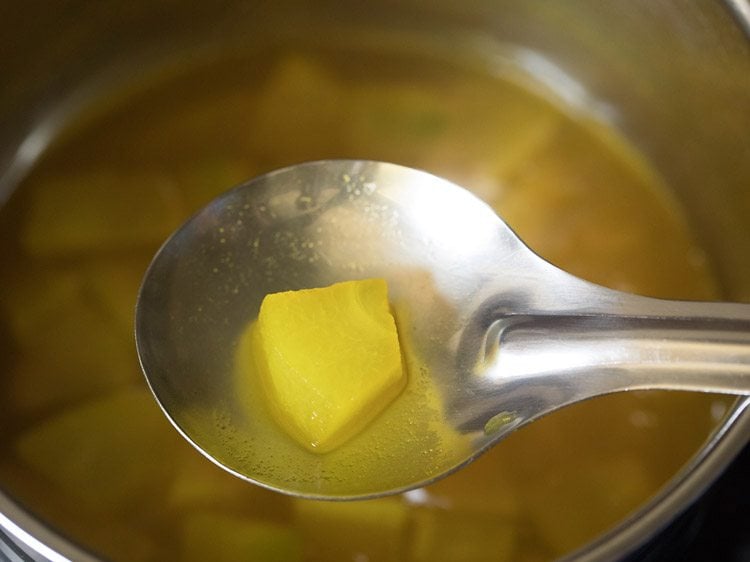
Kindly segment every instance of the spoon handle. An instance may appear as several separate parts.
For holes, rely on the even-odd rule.
[[[636,389],[669,389],[738,394],[750,394],[750,318],[750,305],[718,303],[664,302],[652,304],[653,313],[646,315],[615,313],[515,317],[497,327],[497,357],[492,370],[503,377],[538,376],[548,373],[576,375],[589,394]]]
[[[483,358],[473,369],[470,415],[464,418],[464,426],[476,426],[501,413],[519,425],[566,405],[604,394],[637,389],[665,389],[750,395],[750,305],[744,304],[661,300],[628,294],[585,283],[571,287],[569,278],[564,289],[551,301],[535,303],[540,306],[527,313],[502,313],[502,307],[495,307],[494,320],[486,333]]]

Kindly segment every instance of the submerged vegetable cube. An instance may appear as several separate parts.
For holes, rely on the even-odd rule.
[[[137,248],[156,248],[180,223],[185,214],[182,196],[174,182],[160,174],[129,174],[122,170],[100,170],[58,178],[41,183],[31,193],[30,208],[21,237],[24,248],[32,255],[55,256]]]
[[[344,109],[348,101],[346,90],[326,66],[307,56],[291,55],[279,60],[258,97],[251,126],[248,130],[247,138],[248,150],[264,159],[271,159],[278,162],[281,154],[283,164],[332,157],[341,155],[341,123],[345,118]]]
[[[457,510],[445,510],[434,508],[421,508],[413,511],[412,532],[410,543],[410,560],[417,562],[462,562],[491,560],[501,562],[514,560],[514,550],[516,541],[515,530],[515,521],[504,516],[485,512],[468,512]]]
[[[8,284],[2,294],[2,316],[22,354],[9,364],[5,374],[5,390],[11,398],[13,410],[22,415],[36,415],[54,406],[91,397],[138,380],[141,376],[132,342],[132,329],[113,330],[112,316],[101,304],[91,290],[92,286],[85,271],[54,270],[36,274],[26,283]]]
[[[232,562],[260,561],[267,562],[293,562],[302,560],[302,547],[300,538],[292,529],[281,525],[244,517],[212,512],[194,512],[187,515],[184,520],[182,535],[182,560],[189,562],[195,561]]]
[[[166,506],[175,514],[198,510],[202,511],[213,510],[254,515],[265,519],[284,520],[288,515],[288,504],[275,493],[259,486],[250,485],[246,482],[228,473],[197,452],[186,442],[182,442],[175,458],[175,473],[166,490]]]
[[[206,205],[213,199],[233,187],[258,175],[258,167],[244,158],[238,158],[225,155],[210,157],[205,157],[196,160],[175,178],[184,196],[187,210],[191,213],[196,211]]]
[[[154,493],[163,488],[172,471],[174,446],[179,438],[166,421],[148,390],[138,386],[75,407],[36,425],[21,434],[16,444],[16,453],[27,466],[56,486],[73,501],[81,502],[87,507],[105,512],[125,509],[149,493]]]
[[[33,506],[34,516],[46,521],[55,522],[56,531],[72,537],[87,537],[86,548],[99,554],[116,552],[119,560],[137,561],[158,560],[159,541],[145,529],[137,525],[133,525],[131,519],[104,516],[98,511],[91,512],[86,506],[63,495],[51,483],[40,480],[37,474],[19,463],[10,455],[5,455],[0,462],[0,479],[5,490],[12,490],[13,498],[23,505]],[[91,533],[92,521],[95,522],[96,533]]]
[[[271,408],[279,423],[303,445],[316,452],[329,451],[355,435],[379,414],[400,392],[406,384],[395,321],[389,309],[387,284],[382,278],[340,283],[324,288],[269,294],[262,303],[255,331],[255,353],[261,378],[268,395]]]
[[[356,560],[360,558],[375,561],[395,561],[404,559],[409,508],[400,498],[383,498],[374,500],[350,502],[333,502],[302,500],[294,500],[295,521],[305,541],[305,555],[311,559],[318,560]]]
[[[83,268],[85,274],[90,297],[95,306],[105,314],[128,340],[132,341],[136,300],[139,288],[152,255],[144,253],[143,255],[126,259],[95,260]]]
[[[575,473],[565,473],[565,481],[559,481],[559,476],[553,476],[545,487],[538,486],[528,492],[525,506],[536,525],[538,534],[553,551],[559,556],[581,546],[614,524],[626,514],[637,507],[656,487],[643,460],[623,454],[620,458],[584,458]]]
[[[369,158],[400,162],[430,171],[465,186],[487,201],[492,202],[502,190],[503,185],[522,163],[534,159],[534,154],[555,135],[561,121],[559,113],[546,100],[520,95],[518,87],[510,83],[477,84],[475,77],[463,83],[444,84],[438,77],[432,82],[417,84],[410,80],[377,81],[352,88],[349,94],[351,113],[346,122],[347,148],[355,153],[367,153]]]
[[[44,272],[35,268],[24,269],[17,268],[14,276],[7,280],[3,279],[3,284],[0,288],[0,311],[3,321],[7,326],[16,344],[23,347],[32,346],[38,338],[38,331],[48,325],[55,322],[72,307],[82,306],[83,302],[85,279],[79,272],[71,269],[63,269]]]
[[[242,501],[246,499],[243,493],[245,489],[254,487],[227,473],[194,450],[181,451],[177,459],[178,465],[166,493],[166,502],[169,507],[176,510],[219,506],[226,507],[237,507],[238,500]]]
[[[459,511],[470,513],[478,513],[482,511],[489,511],[496,516],[502,516],[509,520],[521,518],[523,503],[513,482],[509,477],[507,465],[512,463],[493,460],[492,455],[498,456],[497,451],[492,451],[464,467],[455,474],[434,483],[424,490],[428,498],[427,503],[443,506],[448,505]],[[406,493],[420,498],[422,489]],[[494,498],[491,503],[486,502],[488,496]],[[477,486],[477,482],[482,482],[482,486]]]

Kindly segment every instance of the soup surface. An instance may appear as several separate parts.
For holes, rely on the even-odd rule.
[[[102,98],[57,138],[0,214],[0,260],[0,289],[2,388],[0,395],[0,485],[13,497],[52,526],[94,552],[114,560],[548,560],[583,544],[627,514],[659,489],[699,447],[729,402],[712,396],[656,392],[609,396],[569,408],[520,430],[469,467],[429,487],[395,497],[364,502],[328,503],[293,499],[241,482],[212,465],[182,440],[156,406],[139,371],[132,335],[133,306],[141,277],[156,248],[187,216],[225,189],[245,179],[292,163],[323,158],[361,158],[390,161],[425,169],[468,187],[492,204],[534,250],[574,274],[612,287],[660,297],[712,299],[718,291],[701,250],[694,243],[679,208],[644,161],[613,130],[536,92],[522,75],[492,73],[481,64],[433,58],[421,53],[355,53],[324,47],[302,50],[271,48],[247,55],[232,54],[199,63],[174,65]]]

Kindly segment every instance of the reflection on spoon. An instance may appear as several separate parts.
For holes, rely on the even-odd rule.
[[[531,252],[489,207],[465,190],[431,174],[392,164],[366,161],[322,161],[289,167],[252,180],[220,196],[181,227],[161,248],[145,275],[136,310],[136,341],[141,364],[158,402],[177,429],[201,452],[237,476],[284,493],[323,499],[371,498],[422,486],[464,465],[517,428],[563,406],[603,394],[636,389],[673,389],[750,395],[750,305],[668,301],[631,295],[591,284],[558,269]],[[306,451],[273,423],[251,368],[247,330],[266,294],[368,278],[386,278],[409,374],[407,389],[369,427],[342,447],[322,455]]]

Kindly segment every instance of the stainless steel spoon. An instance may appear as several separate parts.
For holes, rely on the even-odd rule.
[[[136,341],[142,368],[159,403],[176,428],[206,456],[238,476],[274,490],[312,498],[343,499],[374,497],[420,487],[466,464],[514,430],[561,407],[607,393],[639,389],[669,389],[750,395],[750,305],[738,304],[665,301],[618,292],[577,279],[533,254],[489,207],[464,189],[427,173],[392,164],[364,161],[326,161],[297,165],[262,176],[223,194],[194,216],[163,245],[145,275],[136,310]],[[318,455],[283,439],[249,385],[238,391],[238,360],[242,338],[266,293],[323,286],[339,281],[370,277],[386,277],[407,354],[418,358],[438,392],[441,427],[421,426],[419,409],[382,423],[391,440],[368,443],[368,431],[331,453]],[[421,439],[432,430],[434,439]]]

